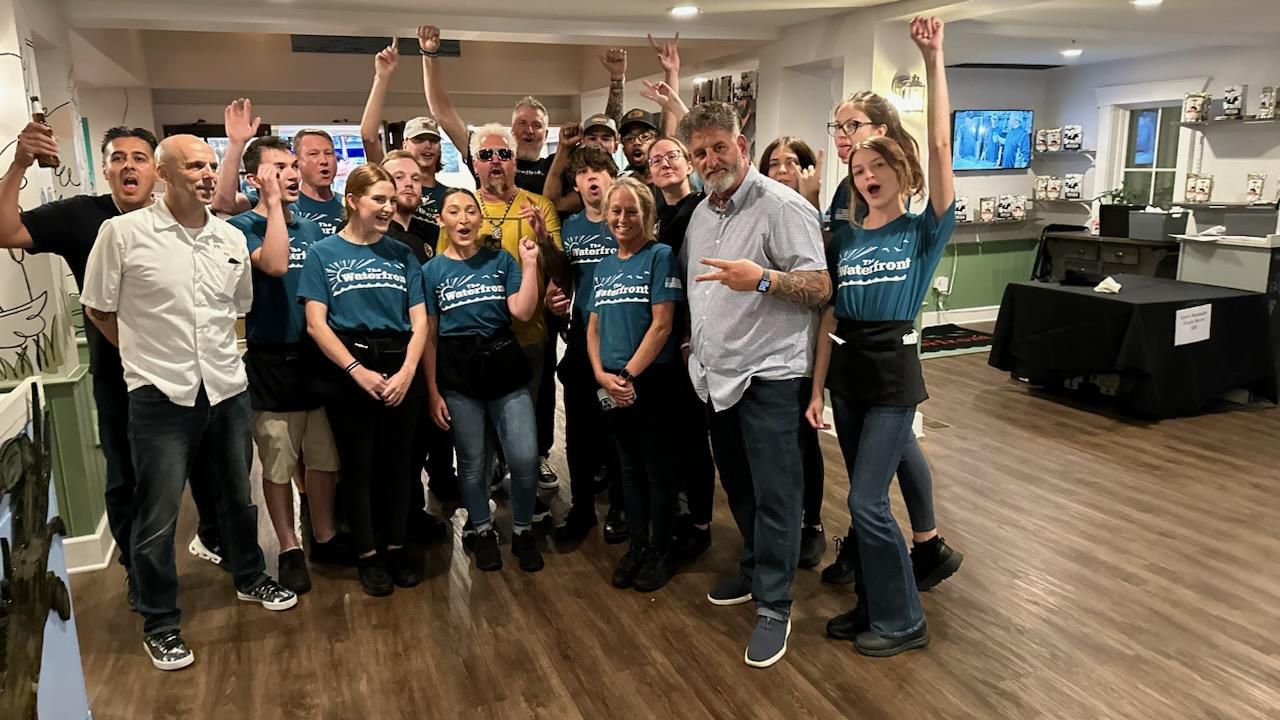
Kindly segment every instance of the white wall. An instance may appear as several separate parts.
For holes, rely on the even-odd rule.
[[[108,129],[121,125],[146,128],[161,136],[153,112],[151,92],[149,88],[128,87],[94,88],[81,88],[78,93],[79,113],[89,121],[88,173],[92,172],[97,194],[108,192],[100,171],[104,163],[100,151],[101,138]]]
[[[1051,125],[1080,124],[1084,126],[1086,146],[1098,137],[1099,107],[1097,89],[1101,87],[1157,84],[1188,78],[1206,78],[1203,89],[1220,99],[1224,86],[1231,84],[1249,85],[1245,112],[1252,113],[1256,107],[1258,91],[1265,85],[1280,86],[1280,48],[1218,48],[1193,52],[1172,53],[1117,62],[1058,69],[1047,73],[1049,121]],[[1277,124],[1233,127],[1210,126],[1203,134],[1189,130],[1183,131],[1180,155],[1186,156],[1183,167],[1215,175],[1214,201],[1243,201],[1246,177],[1249,172],[1267,172],[1267,196],[1273,199],[1280,182],[1280,135]],[[1181,200],[1185,175],[1180,173],[1175,188],[1175,200]],[[1123,152],[1113,146],[1099,149],[1100,153]],[[1180,102],[1181,96],[1164,99]],[[1087,182],[1086,189],[1094,186]]]

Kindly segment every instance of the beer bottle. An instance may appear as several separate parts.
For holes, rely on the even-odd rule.
[[[37,96],[33,96],[30,98],[32,105],[32,121],[43,125],[48,126],[42,106]],[[38,166],[44,168],[56,168],[60,166],[60,158],[55,154],[44,154],[36,157]]]

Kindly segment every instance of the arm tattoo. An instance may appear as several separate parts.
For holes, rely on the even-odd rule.
[[[820,307],[830,298],[831,290],[830,276],[826,270],[785,272],[776,271],[769,294],[780,299],[808,307]]]
[[[615,123],[619,122],[623,113],[624,93],[624,89],[625,81],[621,82],[615,82],[611,81],[609,91],[606,108],[604,114],[615,121]]]

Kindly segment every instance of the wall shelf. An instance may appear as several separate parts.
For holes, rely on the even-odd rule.
[[[1091,159],[1096,155],[1096,150],[1088,149],[1080,150],[1043,151],[1033,152],[1033,158],[1043,158],[1048,159],[1081,156],[1085,156]]]
[[[956,228],[969,227],[980,227],[1002,225],[1015,225],[1033,222],[1036,218],[1026,218],[1022,219],[1014,219],[983,221],[961,222],[956,222]]]
[[[1214,118],[1210,120],[1195,122],[1181,122],[1180,126],[1189,129],[1200,130],[1211,127],[1215,127],[1247,125],[1274,125],[1278,122],[1280,122],[1280,118],[1262,119],[1252,116],[1247,116],[1243,118]]]
[[[1091,201],[1087,199],[1067,199],[1063,198],[1049,199],[1036,199],[1032,198],[1032,203],[1050,204],[1090,205]]]

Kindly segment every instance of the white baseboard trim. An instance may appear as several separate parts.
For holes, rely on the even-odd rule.
[[[924,328],[952,323],[958,324],[969,323],[993,322],[997,319],[1000,306],[994,305],[950,310],[934,311],[922,313],[920,326]]]
[[[109,530],[105,511],[95,533],[66,539],[63,544],[68,574],[75,574],[105,569],[110,565],[116,549],[115,542]]]

